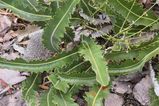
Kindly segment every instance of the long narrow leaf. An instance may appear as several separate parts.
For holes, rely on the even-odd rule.
[[[121,65],[113,64],[115,65],[110,65],[109,69],[109,73],[114,74],[125,73],[139,71],[142,69],[146,62],[150,60],[154,57],[159,54],[159,38],[156,38],[156,39],[144,46],[143,45],[137,49],[136,50],[132,50],[128,53],[127,54],[125,53],[121,54],[122,52],[119,54],[115,53],[117,54],[115,55],[116,54],[110,55],[108,56],[110,56],[109,60],[111,60],[111,56],[116,57],[117,59],[118,55],[120,55],[120,59],[122,56],[126,61],[125,60],[124,65],[120,64]],[[132,58],[128,57],[132,55],[137,57],[135,57],[136,59],[136,61],[132,60],[129,60]],[[125,54],[125,58],[124,56]]]
[[[78,59],[78,53],[75,49],[75,51],[72,51],[68,53],[64,53],[60,54],[59,55],[49,59],[46,61],[37,61],[27,62],[23,60],[19,59],[18,59],[14,61],[9,61],[2,59],[0,59],[0,68],[6,68],[13,69],[21,71],[37,72],[48,71],[54,69],[62,68],[63,67],[67,65],[72,63],[74,61],[72,60]]]
[[[101,51],[101,46],[97,45],[94,41],[88,38],[84,38],[83,40],[80,48],[79,51],[81,54],[82,55],[83,55],[86,61],[90,61],[90,62],[92,66],[92,68],[96,74],[96,79],[100,84],[105,86],[109,84],[110,77],[109,76],[108,72],[108,68],[106,64],[107,64],[106,61],[105,61]]]
[[[124,17],[126,17],[127,17],[127,19],[128,22],[132,22],[133,23],[134,21],[134,25],[142,25],[146,26],[154,22],[157,18],[151,11],[147,11],[149,12],[145,13],[144,9],[138,4],[136,2],[131,10],[132,3],[133,5],[134,0],[129,1],[127,0],[108,0],[108,4],[109,4],[111,8],[114,8],[111,10],[115,10]],[[127,15],[129,12],[129,14],[128,18]]]
[[[13,12],[18,16],[25,20],[33,22],[34,21],[44,21],[52,19],[52,16],[46,15],[36,14],[27,12],[17,8],[9,4],[4,1],[0,0],[0,8],[5,8],[9,9]]]
[[[57,51],[59,50],[59,46],[61,42],[61,38],[65,37],[64,36],[65,29],[68,25],[69,27],[69,19],[76,5],[81,0],[67,0],[67,3],[66,1],[65,5],[58,9],[54,17],[52,17],[54,18],[50,20],[49,25],[45,28],[43,38],[43,42],[45,46],[49,49],[53,51]]]

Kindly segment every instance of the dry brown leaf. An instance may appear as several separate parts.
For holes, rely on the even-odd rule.
[[[109,94],[107,98],[105,100],[105,106],[122,106],[124,102],[124,99],[120,96],[116,95],[118,94],[111,94],[113,93]]]
[[[20,58],[19,53],[17,52],[11,52],[13,53],[8,53],[10,54],[6,53],[2,54],[1,57],[6,59],[9,60],[15,60],[16,58]]]
[[[124,82],[114,81],[112,83],[112,91],[119,94],[123,94],[128,93],[128,94],[132,93],[132,88],[131,90],[132,84],[128,82]]]
[[[0,15],[0,34],[2,37],[4,33],[5,34],[6,31],[10,28],[12,23],[10,19],[8,19],[10,18],[4,15]]]
[[[14,39],[15,34],[16,35],[14,31],[10,30],[9,32],[5,34],[3,38],[3,42],[5,42],[11,40],[13,37]]]
[[[21,82],[26,79],[26,76],[21,76],[20,72],[12,70],[4,69],[0,69],[0,79],[1,79],[7,83],[8,84],[13,85]]]
[[[149,91],[152,86],[152,84],[150,76],[147,75],[146,77],[142,79],[139,83],[136,84],[133,90],[133,94],[137,101],[138,100],[142,105],[147,106],[150,104]]]

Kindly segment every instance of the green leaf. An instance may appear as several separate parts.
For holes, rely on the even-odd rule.
[[[60,90],[64,92],[65,93],[68,91],[69,87],[68,83],[64,81],[58,80],[55,84],[54,86],[55,88]]]
[[[56,56],[51,58],[46,61],[39,61],[41,60],[37,61],[27,62],[23,60],[19,59],[13,61],[9,61],[4,59],[0,59],[0,68],[4,68],[13,69],[21,71],[36,72],[36,73],[40,72],[47,71],[55,69],[59,69],[67,65],[72,63],[75,60],[79,58],[79,56],[77,50],[73,50],[73,51],[66,53],[62,52],[64,53],[59,54]]]
[[[6,3],[11,5],[19,9],[29,12],[34,13],[39,12],[39,13],[43,11],[45,11],[46,7],[47,6],[45,6],[40,3],[39,4],[39,0],[1,0],[4,1]]]
[[[54,87],[58,90],[63,91],[65,94],[69,88],[69,86],[67,82],[59,80],[57,76],[55,74],[51,74],[49,77],[49,79],[52,83]]]
[[[37,93],[38,87],[39,83],[40,84],[39,80],[40,82],[39,77],[39,75],[38,74],[34,74],[30,76],[27,80],[22,83],[22,91],[23,97],[27,102],[29,106],[36,106],[38,101],[37,102],[38,97],[37,99],[38,91]]]
[[[111,19],[111,23],[112,22],[114,28],[113,28],[115,33],[118,33],[123,24],[123,23],[125,19],[125,17],[122,17],[118,12],[113,10],[114,9],[110,9],[110,8],[107,4],[103,7],[105,7],[105,14],[106,12]],[[123,27],[126,28],[124,27],[128,27],[127,23],[125,23]]]
[[[96,11],[94,7],[91,7],[89,3],[88,4],[88,0],[81,0],[80,4],[80,8],[82,8],[84,12],[85,13],[89,15],[89,16],[94,15],[92,14]]]
[[[153,25],[151,29],[152,30],[158,30],[159,26],[159,23],[157,23]]]
[[[79,54],[80,52],[83,57],[84,55],[85,60],[90,62],[92,66],[93,71],[96,73],[96,77],[97,83],[98,81],[101,85],[105,85],[105,86],[109,84],[110,76],[109,78],[107,63],[104,58],[102,54],[101,47],[101,46],[96,44],[93,40],[88,38],[84,38],[82,41],[82,43],[79,50]]]
[[[134,60],[140,60],[147,54],[156,48],[158,44],[158,37],[154,37],[156,36],[154,35],[153,34],[154,38],[147,32],[146,31],[147,35],[146,36],[142,36],[142,35],[137,36],[127,39],[130,44],[128,45],[133,46],[135,45],[129,40],[131,40],[136,43],[136,44],[141,43],[140,46],[136,46],[131,48],[131,49],[126,52],[127,51],[113,51],[109,53],[106,53],[105,56],[106,59],[109,60],[118,62],[129,59]],[[128,46],[122,42],[119,42],[119,46],[121,45],[125,47],[126,46]]]
[[[77,3],[81,0],[67,0],[67,1],[64,6],[63,6],[57,10],[54,17],[52,17],[54,18],[50,20],[49,25],[45,28],[43,38],[43,42],[45,46],[49,49],[53,51],[57,51],[59,50],[59,46],[61,42],[61,38],[65,37],[64,36],[65,30],[65,28],[69,26],[69,19],[71,15],[71,14],[75,8],[76,4],[79,4]]]
[[[96,83],[95,76],[95,74],[90,73],[86,73],[82,72],[84,73],[72,72],[74,73],[66,74],[62,73],[64,74],[58,74],[59,79],[68,83],[78,85],[94,85],[92,84]]]
[[[44,21],[52,19],[52,16],[48,15],[44,15],[38,14],[27,12],[18,8],[15,7],[10,4],[9,4],[4,1],[0,0],[0,8],[5,8],[9,9],[21,18],[23,19],[31,22],[36,21]]]
[[[129,53],[127,55],[132,55],[130,54],[134,55],[131,53],[136,53],[136,58],[137,60],[135,61],[127,59],[124,63],[123,61],[124,64],[122,66],[122,63],[118,65],[116,64],[118,63],[112,64],[114,65],[109,64],[109,73],[112,74],[126,73],[131,72],[140,71],[142,69],[146,62],[150,60],[158,54],[159,54],[159,37],[156,38],[156,39],[150,42],[148,42],[148,45],[143,46],[144,44],[140,47],[142,48],[139,48],[135,50],[135,49],[130,52],[129,50]],[[126,56],[126,54],[122,54],[124,57],[124,55]],[[117,53],[116,55],[118,55]],[[120,53],[119,55],[121,55]]]
[[[86,96],[84,97],[87,102],[87,106],[103,106],[103,99],[109,94],[109,90],[107,88],[103,89],[104,88],[100,89],[97,85],[94,85],[90,90],[89,92],[86,92]]]
[[[153,22],[158,18],[152,13],[154,12],[149,11],[144,15],[143,16],[141,15],[145,12],[143,8],[144,7],[142,7],[138,4],[136,2],[131,10],[132,3],[133,5],[134,0],[127,1],[125,0],[108,0],[108,4],[109,4],[112,9],[113,7],[113,9],[124,17],[127,17],[127,20],[127,21],[131,23],[136,22],[133,24],[138,25],[142,25],[147,26],[151,24],[153,24]],[[129,14],[128,18],[127,16]]]
[[[95,73],[92,71],[90,63],[83,61],[77,61],[71,64],[71,65],[58,70],[59,72],[57,74],[58,78],[62,81],[66,82],[70,84],[77,85],[93,85],[95,82],[96,84]]]
[[[150,99],[150,106],[158,106],[159,102],[159,97],[157,96],[156,95],[154,91],[154,89],[151,89],[149,93]]]
[[[63,93],[54,89],[53,88],[52,86],[48,92],[44,92],[41,96],[40,102],[40,106],[78,106],[73,100],[71,97],[71,94],[67,93],[68,94],[63,94]]]
[[[31,6],[34,11],[38,12],[41,11],[43,9],[45,10],[45,8],[43,6],[39,5],[39,4],[37,0],[21,0],[23,3],[25,3],[26,6],[26,3],[28,3],[29,8],[31,8]],[[27,2],[25,3],[25,2]]]

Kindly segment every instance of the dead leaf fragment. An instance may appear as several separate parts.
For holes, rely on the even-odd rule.
[[[112,91],[116,93],[122,94],[129,93],[129,95],[132,91],[131,86],[133,85],[131,83],[125,82],[113,81],[112,86]]]
[[[105,100],[105,106],[122,106],[124,102],[124,99],[120,96],[116,94],[111,94],[113,93],[109,94],[107,98]]]
[[[4,36],[2,35],[10,28],[12,23],[10,19],[6,16],[4,15],[0,15],[0,36]]]
[[[6,69],[0,69],[0,79],[1,79],[7,83],[8,84],[13,85],[21,82],[26,79],[26,76],[21,76],[20,72],[12,70]]]
[[[8,54],[6,53],[2,54],[1,57],[6,59],[9,60],[15,60],[16,58],[20,58],[19,53],[17,52],[13,52]]]
[[[139,83],[136,84],[133,90],[133,94],[136,100],[138,100],[141,104],[145,106],[145,105],[148,106],[149,106],[150,102],[149,93],[149,91],[152,86],[152,82],[150,76],[147,75],[146,77],[142,79]]]

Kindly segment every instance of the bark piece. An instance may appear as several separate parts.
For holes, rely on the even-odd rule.
[[[11,21],[8,17],[4,15],[0,15],[0,36],[3,36],[11,26],[12,22]]]
[[[112,87],[112,91],[116,93],[123,94],[127,93],[131,93],[132,92],[131,85],[132,87],[131,83],[125,82],[113,81]]]
[[[124,104],[124,99],[120,96],[116,94],[110,93],[112,94],[109,94],[107,98],[105,100],[105,106],[122,106],[123,102]]]
[[[146,106],[150,104],[150,102],[149,91],[152,86],[152,82],[150,76],[147,75],[146,77],[142,79],[139,83],[136,84],[133,90],[133,94],[135,99],[139,101],[142,105],[146,105]]]

